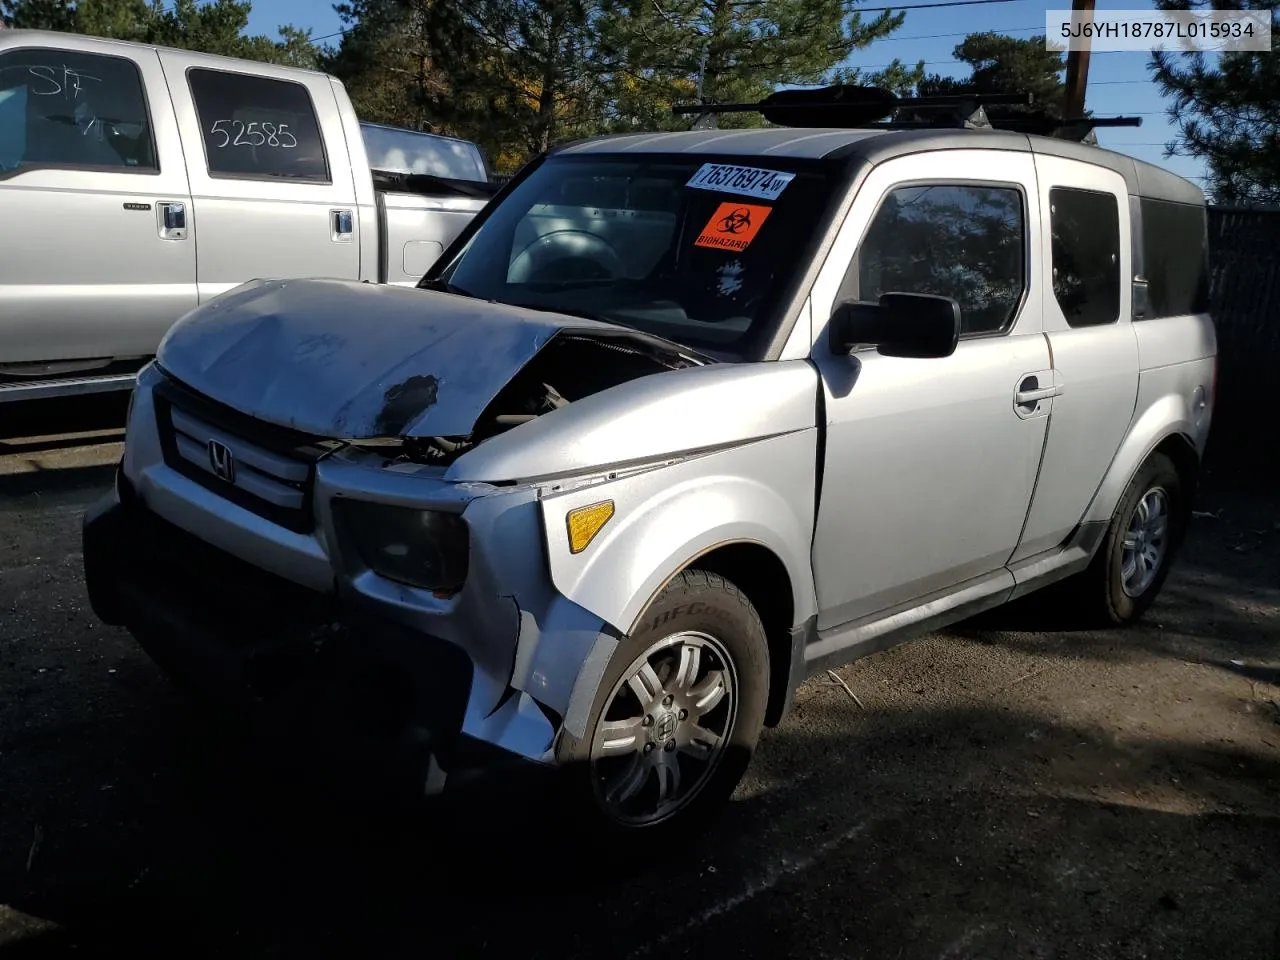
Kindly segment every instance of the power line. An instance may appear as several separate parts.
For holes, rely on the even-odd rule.
[[[1025,33],[1045,32],[1045,25],[1005,28],[992,28],[981,31],[960,31],[937,34],[893,36],[877,39],[876,44],[892,42],[938,39],[961,38],[969,36],[976,32],[991,33],[1002,35]],[[879,7],[875,8],[859,7],[859,11],[879,12],[916,9],[930,7],[961,6],[979,3],[1018,2],[1020,0],[952,0],[946,3],[930,3],[904,7]],[[313,43],[328,39],[344,36],[351,31],[349,27],[335,32],[310,39]],[[1105,53],[1129,53],[1133,51],[1093,51],[1092,55],[1096,56]]]
[[[895,41],[941,39],[959,37],[967,37],[975,31],[962,31],[942,34],[894,36],[876,40],[877,44]],[[1030,27],[1006,28],[989,31],[999,34],[1007,34],[1038,31],[1044,31],[1044,26],[1034,26]]]
[[[166,12],[171,13],[175,11],[179,5],[179,0],[175,0],[167,7],[162,9],[162,12]],[[214,0],[195,0],[195,5],[198,10],[201,7],[207,6],[216,1]]]
[[[876,45],[891,42],[969,37],[975,33],[993,33],[999,35],[1006,35],[1020,33],[1046,33],[1045,24],[1031,26],[1007,28],[994,28],[978,31],[973,30],[952,32],[938,34],[918,35],[912,34],[880,38],[874,41]],[[1134,51],[1118,50],[1099,51],[1095,50],[1091,55],[1095,56],[1106,53],[1131,53]],[[1189,51],[1166,51],[1173,53],[1183,53]],[[888,9],[904,9],[902,8],[884,8]]]
[[[953,58],[944,60],[932,61],[924,61],[925,66],[953,65],[958,66],[971,66],[964,61]],[[869,70],[882,69],[892,66],[892,62],[882,64],[860,64],[852,65],[861,70]],[[1093,55],[1099,55],[1105,53],[1128,53],[1132,51],[1096,51]],[[906,66],[914,66],[907,59],[898,58]],[[1131,82],[1140,82],[1138,81],[1096,81],[1100,83]]]
[[[963,61],[952,59],[946,60],[932,61],[923,61],[924,66],[949,65],[966,66]],[[857,64],[855,69],[862,70],[874,70],[887,68],[894,65],[891,63],[883,64]],[[905,66],[914,66],[915,64],[900,61]]]
[[[866,7],[859,7],[857,12],[887,12],[908,11],[916,9],[940,8],[1001,3],[1023,2],[1023,0],[938,0],[938,2],[930,2],[906,6]],[[344,29],[326,35],[310,38],[310,42],[315,43],[325,40],[346,35],[350,30]],[[965,33],[936,35],[932,37],[906,37],[886,38],[899,40],[914,39],[930,39],[938,37],[957,36],[965,36]],[[1033,30],[1038,28],[1018,28],[1018,32]]]

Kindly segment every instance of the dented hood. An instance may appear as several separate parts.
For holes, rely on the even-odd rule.
[[[330,280],[253,281],[190,313],[172,328],[158,349],[157,360],[165,370],[199,392],[255,418],[315,435],[336,438],[466,436],[493,397],[560,330],[618,335],[623,328],[596,321],[572,318],[424,290]]]

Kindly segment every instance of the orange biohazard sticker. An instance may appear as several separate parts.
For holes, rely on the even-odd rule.
[[[695,246],[699,247],[740,252],[748,247],[771,212],[772,207],[731,202],[721,204],[712,216],[695,242]]]

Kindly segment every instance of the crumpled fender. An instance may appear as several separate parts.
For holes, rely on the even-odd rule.
[[[721,545],[739,542],[758,543],[776,554],[789,573],[795,622],[801,622],[816,611],[811,561],[817,445],[815,426],[544,497],[541,504],[549,565],[554,586],[564,596],[625,634],[630,632],[652,598],[667,582],[699,556]],[[614,514],[582,553],[572,554],[568,540],[567,515],[573,509],[606,500],[614,501]]]

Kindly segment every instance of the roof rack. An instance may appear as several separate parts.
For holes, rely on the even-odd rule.
[[[1141,127],[1141,117],[1097,117],[1057,118],[1043,110],[1022,112],[991,119],[984,108],[988,105],[1033,105],[1031,94],[994,94],[968,93],[912,98],[900,97],[885,88],[869,86],[835,85],[817,89],[778,91],[757,103],[707,103],[675,105],[672,112],[678,115],[698,115],[693,129],[713,129],[717,115],[733,113],[759,113],[770,123],[798,128],[837,127],[864,129],[989,129],[1012,131],[1096,144],[1095,127]]]

